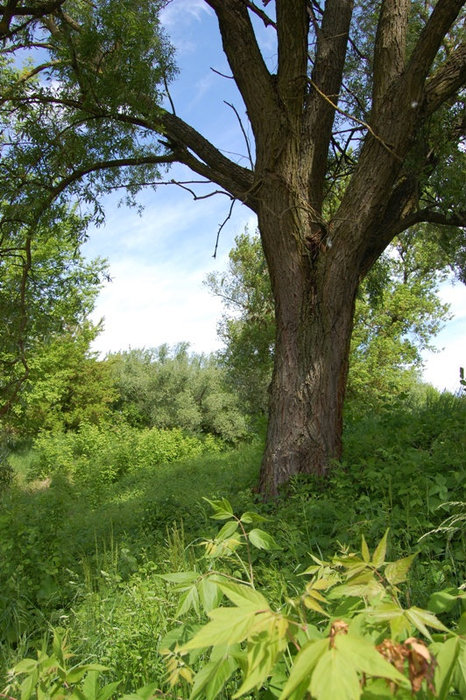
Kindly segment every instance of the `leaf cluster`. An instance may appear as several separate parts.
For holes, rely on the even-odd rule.
[[[210,501],[214,519],[226,521],[216,537],[206,547],[207,558],[233,560],[242,544],[247,549],[247,560],[242,562],[246,577],[244,581],[229,573],[209,570],[204,574],[192,571],[163,575],[182,594],[176,616],[181,616],[192,608],[199,614],[201,606],[210,620],[186,638],[183,625],[168,635],[162,644],[172,686],[182,681],[191,685],[190,698],[215,698],[234,673],[241,673],[242,683],[232,697],[239,697],[261,689],[270,697],[301,699],[309,695],[318,700],[393,697],[448,698],[452,687],[462,693],[466,688],[464,669],[466,642],[463,636],[466,622],[463,613],[457,632],[450,631],[431,610],[402,605],[399,598],[400,586],[406,579],[415,554],[392,562],[387,561],[387,531],[371,555],[363,536],[359,555],[344,549],[329,562],[311,555],[313,562],[302,574],[311,577],[301,595],[284,600],[279,610],[274,610],[262,593],[255,588],[250,556],[250,545],[270,550],[275,542],[263,531],[254,543],[256,529],[246,532],[245,525],[258,517],[250,512],[236,518],[228,500]],[[433,597],[432,604],[436,612],[443,612],[455,601],[466,597],[461,590]],[[225,597],[228,604],[217,605]],[[194,663],[200,668],[196,673],[192,667]]]

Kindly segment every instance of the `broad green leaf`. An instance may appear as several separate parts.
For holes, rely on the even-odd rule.
[[[309,585],[306,589],[306,594],[312,597],[316,600],[326,603],[327,601],[325,597],[317,590],[310,586]]]
[[[312,587],[313,590],[326,590],[337,583],[342,579],[337,575],[329,576],[317,579],[308,585]]]
[[[278,656],[287,647],[288,641],[286,633],[289,626],[286,626],[281,629],[274,627],[272,631],[267,630],[256,636],[248,643],[247,662],[247,669],[243,683],[233,697],[237,698],[249,692],[255,688],[260,688],[271,673]]]
[[[209,499],[204,497],[203,499],[211,506],[214,512],[210,517],[216,520],[225,520],[233,517],[233,510],[231,505],[227,499],[223,498],[221,500],[213,501]]]
[[[30,673],[37,665],[37,661],[33,659],[27,658],[22,660],[14,666],[14,670],[15,674]]]
[[[198,591],[201,604],[206,614],[219,605],[222,594],[217,583],[209,577],[204,577],[198,585]]]
[[[215,538],[215,542],[221,542],[231,537],[235,533],[239,526],[239,521],[233,520],[226,523],[220,530],[217,534]]]
[[[333,648],[326,651],[318,661],[311,678],[310,689],[312,696],[317,700],[359,700],[361,694],[361,690],[355,665],[346,657],[339,653],[337,649]]]
[[[258,620],[255,608],[250,606],[244,608],[235,607],[233,608],[219,608],[212,610],[209,614],[211,621],[201,628],[197,634],[185,644],[180,647],[181,652],[222,644],[232,644],[244,641]]]
[[[21,700],[29,700],[29,699],[34,691],[35,686],[38,681],[39,677],[38,671],[37,669],[31,673],[24,680],[21,684],[20,688],[21,692]]]
[[[466,639],[460,638],[458,642],[459,646],[459,650],[455,666],[453,672],[453,684],[462,698],[466,697]]]
[[[310,681],[312,671],[323,654],[327,652],[329,644],[328,638],[316,641],[312,640],[303,647],[297,655],[293,664],[288,681],[280,697],[280,700],[287,700],[294,691],[300,685],[306,680]]]
[[[66,675],[66,684],[74,684],[80,682],[83,677],[90,671],[95,669],[90,669],[86,666],[79,666],[69,671]]]
[[[195,581],[199,578],[199,573],[194,571],[183,571],[179,572],[164,574],[157,574],[157,577],[171,583],[177,584],[178,587],[185,585],[189,585]]]
[[[134,693],[122,696],[119,700],[149,700],[153,698],[158,688],[159,683],[151,683],[137,689]]]
[[[384,603],[374,608],[368,608],[366,612],[376,621],[381,622],[388,622],[389,624],[392,638],[396,639],[405,633],[409,633],[411,629],[411,625],[405,616],[404,611],[400,606],[394,603]]]
[[[198,615],[200,611],[199,604],[199,595],[196,584],[187,589],[180,598],[178,606],[176,613],[176,617],[180,617],[187,612],[192,608]]]
[[[403,685],[407,684],[406,678],[379,653],[371,643],[359,637],[348,634],[338,634],[335,638],[335,646],[342,655],[346,658],[348,662],[354,665],[357,670],[368,675],[373,676],[381,677],[393,680]]]
[[[213,700],[221,690],[228,679],[239,666],[232,655],[227,655],[214,661],[211,661],[201,668],[194,678],[193,688],[190,696],[190,700],[201,697],[204,700]]]
[[[99,672],[94,670],[88,672],[82,686],[82,691],[87,700],[96,700],[98,692],[99,686],[98,684]]]
[[[250,543],[257,548],[267,550],[279,549],[279,547],[274,539],[271,535],[260,529],[255,528],[250,531],[248,535]]]
[[[461,615],[457,625],[457,632],[459,635],[466,636],[466,612],[463,612]]]
[[[390,584],[395,585],[406,580],[407,574],[416,555],[417,553],[388,564],[385,569],[385,577]]]
[[[269,604],[265,597],[259,592],[251,587],[244,584],[239,584],[229,581],[221,581],[217,583],[220,589],[235,605],[243,607],[252,607],[256,610],[270,610]]]
[[[121,681],[115,681],[104,686],[99,692],[96,700],[108,700],[114,695],[117,688]]]
[[[269,520],[269,519],[263,516],[253,512],[244,512],[240,519],[242,523],[247,524],[251,524],[254,522],[265,522]]]
[[[387,544],[387,540],[389,529],[388,527],[382,539],[377,546],[374,552],[372,557],[372,561],[373,565],[377,568],[384,564],[385,560]]]
[[[458,637],[452,637],[440,644],[433,643],[429,648],[435,656],[437,664],[435,671],[435,687],[437,691],[437,696],[438,700],[444,700],[448,698],[453,676],[460,651],[460,641]]]
[[[364,597],[372,598],[384,593],[385,589],[381,583],[375,579],[372,572],[366,570],[348,581],[347,583],[336,586],[332,589],[328,595],[330,599],[338,598],[343,596]]]
[[[395,695],[386,680],[382,679],[368,679],[362,691],[361,700],[413,700],[413,696],[410,688],[407,689],[398,687]]]
[[[430,634],[426,627],[427,626],[443,631],[448,632],[448,628],[431,612],[413,606],[405,611],[404,613],[408,620],[423,634],[429,639],[431,640]]]
[[[304,605],[309,609],[319,613],[327,617],[331,617],[329,615],[322,607],[317,601],[317,600],[310,595],[303,596]]]
[[[455,605],[458,599],[458,589],[454,588],[449,588],[433,593],[430,597],[428,603],[428,609],[435,613],[442,613],[451,611]]]
[[[364,562],[369,563],[370,561],[370,554],[368,546],[364,537],[362,534],[361,551],[362,557],[364,561]]]

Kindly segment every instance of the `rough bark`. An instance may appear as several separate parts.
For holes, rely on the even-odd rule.
[[[354,306],[358,277],[354,267],[343,273],[332,248],[323,236],[318,251],[313,243],[308,247],[307,230],[311,236],[313,221],[312,210],[306,209],[281,181],[270,182],[259,206],[259,223],[275,299],[276,330],[275,363],[270,392],[270,405],[267,441],[260,476],[260,491],[267,497],[276,495],[278,489],[294,475],[306,473],[325,474],[334,459],[341,457],[342,416]]]

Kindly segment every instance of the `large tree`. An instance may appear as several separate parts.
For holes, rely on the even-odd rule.
[[[247,113],[254,140],[250,168],[238,165],[176,114],[166,88],[174,73],[170,50],[157,19],[164,2],[144,0],[136,5],[128,0],[66,0],[38,19],[31,13],[25,30],[17,29],[5,43],[5,56],[32,46],[35,65],[19,73],[13,64],[2,70],[2,116],[6,123],[2,181],[8,202],[4,226],[11,226],[19,219],[32,222],[65,193],[93,199],[108,186],[126,185],[131,195],[143,182],[154,181],[165,164],[180,162],[252,209],[257,215],[275,303],[276,343],[267,440],[260,478],[261,491],[271,495],[294,474],[311,471],[324,474],[341,450],[342,415],[355,301],[359,283],[396,235],[419,222],[458,227],[465,223],[465,207],[457,175],[464,152],[458,147],[465,127],[460,92],[466,76],[466,44],[461,42],[462,0],[413,1],[387,0],[374,4],[361,0],[262,0],[204,0],[217,17],[224,50]],[[278,60],[271,71],[257,39],[258,22],[275,30]],[[11,28],[26,9],[21,2],[10,2],[1,8]]]

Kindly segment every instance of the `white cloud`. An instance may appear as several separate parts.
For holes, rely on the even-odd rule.
[[[202,283],[208,269],[198,270],[190,275],[180,274],[173,265],[149,265],[133,261],[116,263],[111,270],[115,280],[102,292],[93,320],[98,320],[103,314],[105,330],[94,343],[94,349],[104,354],[108,352],[130,347],[154,347],[166,342],[172,345],[181,341],[188,341],[196,352],[210,352],[218,349],[220,344],[216,335],[216,320],[221,316],[221,302],[212,297]]]
[[[455,392],[459,389],[459,370],[461,366],[466,367],[466,285],[459,283],[453,284],[447,283],[441,286],[440,294],[442,301],[450,304],[452,318],[436,338],[434,344],[439,349],[438,353],[424,353],[425,365],[423,375],[424,380],[432,384],[440,390],[446,389]]]
[[[187,193],[171,189],[156,196],[150,195],[142,217],[138,217],[134,211],[111,207],[111,199],[108,208],[109,213],[106,226],[92,233],[84,249],[87,256],[92,257],[99,254],[109,258],[111,281],[100,293],[93,318],[96,322],[104,316],[104,330],[94,343],[94,349],[103,354],[130,347],[153,347],[165,342],[172,344],[181,341],[188,341],[194,350],[200,352],[212,352],[220,347],[215,328],[222,312],[221,300],[213,298],[202,283],[209,272],[226,268],[229,251],[233,245],[233,237],[242,231],[248,222],[254,228],[255,220],[246,208],[236,207],[233,217],[221,234],[217,260],[212,258],[218,227],[228,211],[229,204],[225,198],[217,197],[192,203]]]
[[[168,29],[177,28],[181,25],[185,26],[194,20],[200,22],[203,16],[213,13],[211,9],[205,2],[205,0],[172,0],[165,9],[161,12],[161,21]]]

